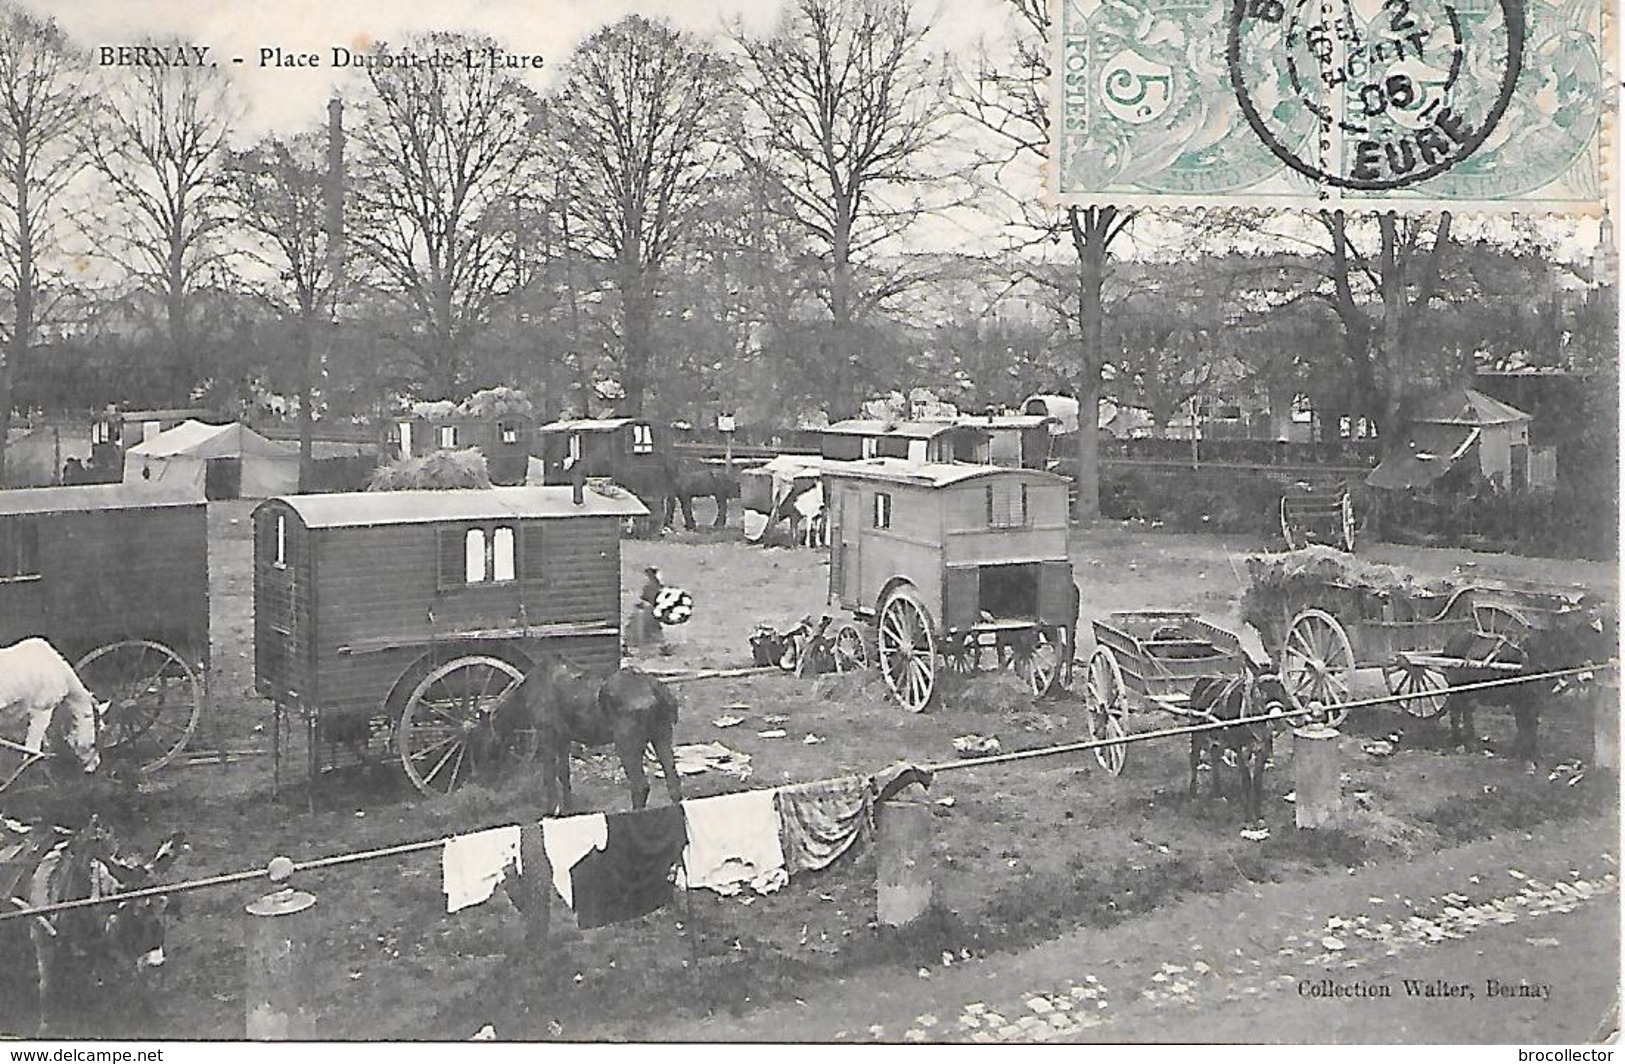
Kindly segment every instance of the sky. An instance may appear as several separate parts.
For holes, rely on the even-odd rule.
[[[359,68],[333,68],[333,48],[365,49],[372,41],[401,43],[412,33],[430,30],[471,31],[490,35],[513,54],[543,56],[543,69],[525,73],[525,80],[541,91],[575,46],[600,27],[633,13],[665,18],[681,28],[706,35],[720,32],[737,19],[751,32],[768,32],[776,22],[780,5],[770,0],[380,0],[141,0],[20,1],[23,7],[52,16],[79,43],[93,49],[134,43],[153,35],[175,35],[187,43],[208,46],[223,68],[228,68],[250,105],[242,129],[250,136],[270,130],[287,131],[320,122],[333,87],[365,76]],[[944,50],[970,49],[983,29],[996,30],[1001,23],[997,0],[938,0],[938,7],[921,4],[922,14],[937,10],[937,46]],[[287,53],[316,53],[323,65],[316,69],[260,68],[259,49],[280,47]],[[238,55],[245,61],[240,66],[229,62]]]

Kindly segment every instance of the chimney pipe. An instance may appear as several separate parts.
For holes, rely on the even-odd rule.
[[[574,505],[581,506],[584,502],[584,466],[582,462],[578,461],[572,465],[571,470],[572,501]]]

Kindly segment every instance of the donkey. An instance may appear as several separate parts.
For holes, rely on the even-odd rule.
[[[48,1034],[64,1008],[81,1017],[87,1004],[132,991],[144,1006],[145,988],[139,977],[164,965],[165,919],[178,913],[179,903],[165,894],[32,918],[29,928],[38,970],[39,1034]],[[184,834],[175,831],[149,859],[122,855],[113,832],[92,815],[86,827],[55,844],[39,860],[27,882],[26,903],[31,906],[108,896],[151,886],[181,856]]]
[[[1197,796],[1199,767],[1204,759],[1209,761],[1212,774],[1212,795],[1220,794],[1220,767],[1227,758],[1233,761],[1241,778],[1245,821],[1250,823],[1261,820],[1264,768],[1273,751],[1273,729],[1270,721],[1259,721],[1192,733],[1190,737],[1190,772],[1188,794]],[[1261,673],[1250,661],[1244,671],[1234,676],[1201,678],[1193,687],[1190,696],[1190,709],[1214,722],[1261,716],[1274,704],[1284,706],[1290,703],[1278,677]]]
[[[626,773],[634,810],[645,808],[650,791],[643,764],[645,750],[652,747],[664,773],[667,792],[674,805],[682,800],[673,751],[673,735],[678,713],[677,700],[667,685],[635,668],[622,668],[599,684],[557,656],[543,652],[537,665],[513,691],[514,711],[500,716],[513,728],[527,727],[535,731],[544,780],[544,803],[548,816],[566,813],[572,801],[569,758],[572,742],[589,748],[613,745]]]

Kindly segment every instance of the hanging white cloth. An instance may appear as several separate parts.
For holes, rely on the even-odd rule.
[[[442,851],[443,890],[447,900],[447,912],[452,913],[487,901],[510,871],[517,875],[523,873],[520,844],[520,827],[516,825],[492,829],[448,839]]]
[[[682,803],[688,837],[679,884],[691,888],[703,887],[724,895],[738,894],[747,884],[758,893],[772,893],[788,881],[780,834],[780,819],[772,789],[762,789],[687,801]]]
[[[552,878],[555,888],[567,907],[574,909],[571,874],[573,867],[590,852],[604,849],[607,843],[607,820],[603,813],[594,813],[560,818],[549,818],[542,821],[543,844],[552,872]]]

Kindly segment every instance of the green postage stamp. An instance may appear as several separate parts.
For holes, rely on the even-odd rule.
[[[1054,0],[1050,180],[1062,203],[1369,207],[1592,214],[1602,210],[1612,177],[1612,15],[1602,0]]]

